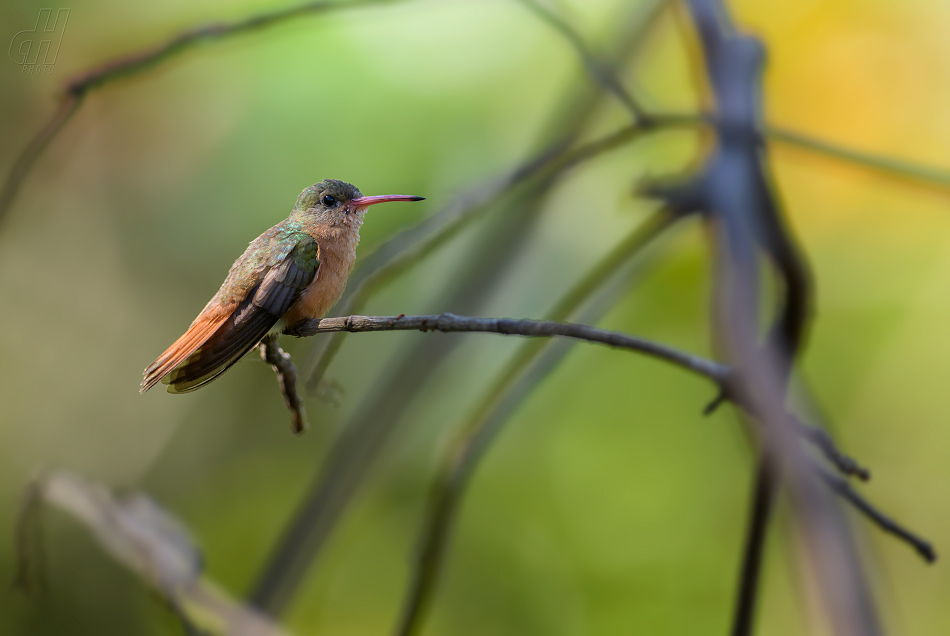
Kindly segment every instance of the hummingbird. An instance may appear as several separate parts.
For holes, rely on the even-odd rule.
[[[305,320],[322,317],[340,297],[354,264],[360,229],[368,206],[391,201],[421,201],[423,197],[404,195],[363,196],[354,185],[334,179],[328,179],[305,188],[299,196],[290,216],[256,238],[232,266],[224,283],[182,336],[145,369],[139,393],[146,392],[160,381],[168,386],[167,391],[174,394],[191,392],[215,379],[258,345],[265,336],[291,331]]]

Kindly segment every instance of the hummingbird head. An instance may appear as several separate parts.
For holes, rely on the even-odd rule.
[[[423,197],[407,195],[393,195],[363,196],[359,190],[351,184],[336,179],[327,179],[305,189],[298,198],[295,210],[304,213],[317,215],[321,221],[330,225],[361,225],[366,211],[370,205],[392,201],[421,201]]]

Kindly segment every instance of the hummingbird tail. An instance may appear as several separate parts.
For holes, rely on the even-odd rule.
[[[176,341],[144,371],[144,378],[141,384],[140,393],[145,393],[203,346],[215,333],[227,319],[230,315],[225,313],[217,316],[210,316],[204,319],[199,317],[186,332]]]
[[[191,392],[210,382],[226,371],[257,345],[278,321],[278,317],[272,315],[264,311],[257,311],[245,314],[244,319],[226,320],[209,339],[180,365],[162,379],[163,383],[168,384],[168,392],[177,394]]]
[[[251,296],[232,312],[223,312],[196,320],[190,329],[151,365],[146,369],[140,392],[144,393],[160,381],[168,386],[168,393],[184,393],[193,391],[213,380],[233,365],[258,344],[279,321],[279,317],[255,305]]]

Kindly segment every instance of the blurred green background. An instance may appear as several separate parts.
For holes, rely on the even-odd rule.
[[[21,490],[40,470],[64,466],[112,485],[146,490],[188,525],[205,552],[208,574],[237,596],[245,595],[335,435],[409,341],[458,335],[394,333],[350,336],[328,374],[347,390],[338,408],[310,398],[311,432],[293,438],[272,371],[252,355],[207,389],[182,397],[136,393],[142,368],[185,329],[250,240],[286,216],[303,187],[329,176],[353,182],[366,194],[398,192],[427,196],[425,204],[374,209],[364,225],[360,254],[437,210],[465,187],[508,169],[528,154],[564,96],[589,84],[564,40],[515,1],[417,1],[310,17],[193,50],[167,64],[94,92],[36,165],[0,232],[0,580],[13,578],[13,527]],[[635,355],[582,344],[524,402],[481,466],[464,505],[425,634],[722,634],[729,628],[752,467],[748,443],[728,408],[707,420],[699,415],[713,388],[682,372]],[[950,391],[950,338],[950,214],[948,192],[777,145],[771,159],[794,228],[812,261],[818,287],[817,319],[805,360],[807,374],[845,449],[871,467],[875,478],[862,490],[883,509],[934,541],[940,553],[950,547]],[[767,116],[769,122],[868,151],[945,167],[950,139],[950,4],[932,1],[742,2],[732,2],[738,21],[768,43]],[[428,484],[439,451],[520,342],[488,335],[465,338],[422,392],[284,616],[286,627],[300,634],[387,634],[397,614]],[[635,181],[691,166],[700,149],[692,132],[677,132],[628,145],[564,175],[546,198],[542,218],[479,314],[539,318],[569,286],[656,207],[629,194]],[[4,171],[53,110],[55,94],[67,76],[205,21],[240,18],[284,3],[83,0],[74,3],[53,75],[27,75],[11,61],[0,62],[0,168]],[[0,634],[161,634],[181,631],[163,605],[64,515],[47,517],[48,593],[32,601],[0,584]],[[677,229],[640,267],[626,294],[599,324],[708,354],[708,255],[702,232],[692,224]],[[909,549],[856,520],[886,624],[899,634],[945,634],[950,623],[950,577],[944,561],[927,568]],[[699,107],[685,21],[665,12],[623,79],[655,109],[689,111]],[[498,221],[488,215],[374,297],[364,313],[426,313],[454,309],[435,305],[486,224]],[[821,623],[799,588],[802,577],[794,539],[780,524],[771,535],[759,632],[782,635],[816,633]],[[570,0],[560,6],[590,41],[599,43],[630,2]],[[34,26],[41,2],[0,5],[3,39]],[[605,98],[586,134],[608,131],[626,121],[622,108]],[[313,343],[284,339],[301,363]]]

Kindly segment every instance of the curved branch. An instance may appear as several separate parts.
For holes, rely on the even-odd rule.
[[[665,345],[620,332],[604,330],[586,325],[553,321],[504,318],[484,318],[461,316],[446,312],[441,314],[406,316],[370,316],[356,315],[308,320],[302,323],[294,330],[284,332],[295,337],[308,337],[323,333],[358,333],[388,331],[455,332],[477,332],[528,337],[562,337],[586,341],[638,352],[669,363],[713,381],[724,391],[724,398],[729,399],[728,383],[733,375],[727,365]],[[836,448],[830,437],[822,430],[803,422],[789,413],[788,417],[792,420],[804,438],[814,444],[839,471],[846,475],[854,475],[865,481],[869,478],[869,471]]]
[[[905,528],[881,512],[857,492],[847,480],[819,466],[815,467],[822,479],[833,491],[851,504],[862,514],[883,531],[892,535],[911,546],[927,563],[934,563],[938,557],[931,543]]]
[[[777,496],[779,483],[776,466],[770,457],[760,450],[758,462],[753,479],[753,489],[747,527],[738,594],[733,619],[732,636],[749,636],[754,633],[754,620],[768,527]]]
[[[307,320],[288,334],[300,337],[305,337],[328,332],[345,332],[356,333],[386,331],[403,331],[478,332],[529,337],[562,337],[578,339],[637,352],[659,359],[721,384],[726,382],[729,370],[725,365],[658,343],[619,332],[605,330],[580,324],[524,319],[466,317],[446,312],[441,314],[408,316],[368,316],[354,315],[342,317]]]
[[[582,37],[568,22],[535,0],[519,0],[525,7],[560,33],[572,46],[591,77],[607,91],[619,100],[629,111],[635,121],[646,123],[650,120],[648,115],[627,90],[623,86],[618,77],[610,68],[595,57]],[[662,7],[661,3],[656,6],[657,10]]]
[[[824,155],[840,161],[891,174],[942,188],[950,188],[950,174],[947,170],[860,151],[780,127],[767,126],[765,132],[771,140],[818,154]]]
[[[68,121],[77,111],[82,102],[83,95],[70,92],[63,97],[60,106],[50,119],[29,143],[16,160],[0,191],[0,222],[2,220],[13,201],[23,181],[42,152]]]
[[[324,0],[317,0],[286,8],[258,14],[232,23],[216,22],[188,29],[161,44],[104,63],[74,76],[66,82],[65,91],[55,114],[30,142],[16,160],[0,191],[0,221],[6,215],[25,177],[41,153],[62,127],[78,109],[86,93],[123,77],[139,73],[162,63],[202,42],[219,40],[266,27],[309,14],[374,4],[381,4],[399,0],[351,0],[347,2],[331,2]]]

